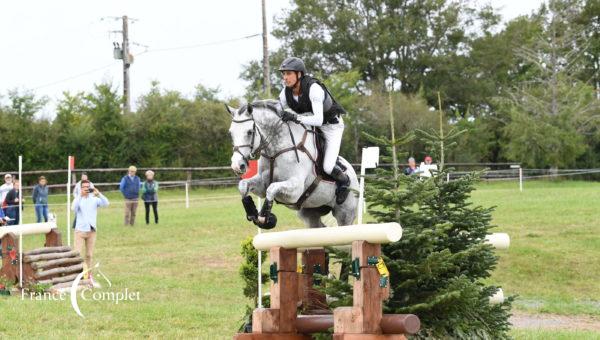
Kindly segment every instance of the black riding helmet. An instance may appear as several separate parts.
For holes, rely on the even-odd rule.
[[[282,63],[279,68],[279,72],[286,71],[291,71],[302,72],[304,76],[305,73],[306,75],[306,68],[304,63],[302,59],[295,57],[287,57]]]

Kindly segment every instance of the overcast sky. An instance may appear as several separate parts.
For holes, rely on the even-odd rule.
[[[121,89],[122,75],[122,61],[113,59],[113,41],[121,41],[121,34],[109,32],[121,29],[121,20],[113,18],[127,15],[135,20],[129,27],[131,47],[133,55],[149,50],[135,58],[130,73],[134,108],[136,98],[149,90],[151,80],[158,80],[163,88],[178,90],[185,94],[193,94],[195,85],[200,83],[209,87],[221,87],[224,96],[242,96],[245,85],[238,77],[244,63],[262,57],[262,39],[257,37],[200,47],[151,52],[152,50],[225,41],[261,33],[261,0],[184,1],[180,0],[160,1],[105,0],[99,1],[65,0],[20,0],[0,2],[0,95],[5,95],[9,88],[32,89],[36,94],[48,96],[52,101],[45,112],[52,113],[56,99],[61,97],[63,91],[90,91],[96,82],[111,81]],[[543,0],[492,0],[491,4],[500,9],[505,21],[538,8]],[[268,28],[272,29],[272,18],[290,6],[288,0],[267,0]],[[280,44],[270,36],[270,48],[276,48]]]

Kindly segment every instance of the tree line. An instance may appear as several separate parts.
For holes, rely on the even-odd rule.
[[[97,84],[92,92],[63,93],[50,120],[41,116],[48,100],[30,91],[7,91],[0,106],[1,169],[15,169],[18,154],[24,154],[26,169],[64,168],[66,155],[76,155],[78,167],[124,167],[132,163],[143,167],[228,165],[231,154],[231,142],[227,131],[230,121],[223,104],[276,96],[281,89],[280,76],[276,70],[283,57],[294,55],[304,59],[311,73],[323,80],[346,110],[346,129],[341,154],[351,161],[357,161],[362,147],[369,143],[362,137],[364,132],[374,135],[389,135],[389,111],[393,112],[397,134],[402,135],[418,129],[425,130],[438,127],[438,93],[446,119],[443,124],[468,130],[458,141],[458,147],[449,155],[449,160],[460,162],[519,162],[530,168],[600,167],[600,3],[596,0],[551,0],[531,14],[518,17],[504,24],[495,9],[489,6],[475,6],[463,1],[324,0],[307,2],[296,0],[286,12],[277,16],[273,35],[282,41],[282,47],[270,54],[272,94],[263,93],[262,67],[259,61],[249,61],[239,76],[248,83],[245,99],[223,98],[219,90],[198,85],[191,97],[162,87],[156,82],[137,101],[137,111],[122,115],[122,101],[117,87],[109,83]],[[425,144],[417,138],[406,147],[418,160],[430,152]]]

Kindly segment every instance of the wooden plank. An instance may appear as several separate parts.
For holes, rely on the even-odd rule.
[[[49,231],[46,235],[45,247],[55,247],[62,246],[61,233],[55,228]]]
[[[312,338],[311,336],[305,335],[288,333],[270,334],[245,333],[239,333],[234,336],[233,340],[311,340]]]
[[[34,274],[34,277],[37,279],[44,277],[60,274],[70,273],[77,272],[79,273],[83,271],[83,264],[81,263],[82,264],[77,264],[72,266],[64,267],[59,267],[51,269],[45,271],[41,271]]]
[[[369,267],[366,259],[370,256],[381,256],[381,244],[374,244],[364,241],[354,241],[352,244],[352,258],[353,260],[358,257],[360,262],[360,267]]]
[[[339,307],[334,309],[334,333],[340,334],[349,333],[363,333],[363,316],[362,309],[358,307]]]
[[[334,334],[332,339],[335,340],[408,340],[405,336],[401,334]]]
[[[355,280],[353,287],[353,306],[362,309],[363,318],[361,328],[361,333],[371,333],[380,334],[381,332],[382,305],[383,291],[379,284],[380,276],[376,267],[367,265],[367,258],[371,256],[380,256],[382,247],[378,244],[373,244],[363,241],[355,241],[352,245],[352,258],[359,258],[361,275],[359,280]]]
[[[78,257],[74,257],[64,258],[52,260],[36,262],[31,263],[32,269],[37,270],[50,267],[63,265],[65,264],[82,263],[83,259],[79,256]]]
[[[52,290],[64,288],[68,288],[72,286],[73,284],[72,280],[71,282],[67,282],[56,284],[49,288],[49,290]],[[79,286],[91,286],[91,280],[82,280],[79,282]]]
[[[55,284],[67,282],[71,282],[76,278],[79,273],[69,275],[56,277],[50,279],[44,280],[39,280],[38,283],[41,284],[50,284],[54,285]]]
[[[271,263],[277,263],[277,267],[278,271],[291,272],[297,272],[297,249],[287,249],[280,247],[274,247],[270,249],[270,257]]]
[[[271,307],[274,308],[279,309],[280,324],[279,325],[279,332],[286,333],[296,333],[295,322],[297,314],[298,294],[298,274],[296,271],[292,272],[280,272],[278,274],[278,283],[272,283],[270,291],[271,293]]]
[[[54,253],[42,254],[38,255],[24,256],[23,258],[23,262],[27,263],[36,262],[44,260],[50,260],[62,258],[76,257],[80,255],[78,251],[70,251],[68,252]]]
[[[273,308],[258,308],[253,311],[252,318],[252,327],[253,333],[275,333],[279,332],[280,317],[280,313],[279,309]]]
[[[42,254],[50,253],[67,252],[72,250],[71,247],[65,246],[59,246],[57,247],[45,247],[32,250],[25,252],[23,252],[23,255],[26,256]]]

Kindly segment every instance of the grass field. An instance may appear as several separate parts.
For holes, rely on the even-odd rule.
[[[256,232],[244,218],[243,210],[234,189],[192,190],[191,208],[185,209],[183,191],[163,191],[159,205],[160,224],[146,226],[143,220],[143,206],[139,207],[137,225],[132,228],[123,226],[123,205],[116,193],[108,193],[113,203],[99,214],[99,228],[95,261],[101,262],[100,269],[112,280],[112,287],[100,291],[139,292],[140,300],[117,303],[109,301],[79,301],[79,305],[86,318],[82,319],[72,310],[70,301],[38,301],[13,297],[0,297],[0,338],[94,338],[101,337],[169,339],[174,338],[230,339],[239,325],[247,303],[241,292],[242,283],[238,275],[240,241]],[[503,286],[505,294],[519,294],[515,308],[533,312],[600,315],[600,184],[585,182],[526,182],[524,193],[520,193],[516,183],[503,183],[481,184],[473,197],[474,202],[486,206],[497,206],[494,216],[497,231],[508,232],[511,236],[511,249],[500,253],[501,261],[490,282]],[[518,339],[579,338],[600,338],[598,333],[579,331],[555,331],[515,330],[511,333]],[[302,226],[291,211],[276,205],[274,209],[283,228],[294,228]],[[43,243],[42,236],[25,237],[25,249],[37,248]],[[65,206],[54,206],[65,241]],[[33,220],[33,209],[26,206],[25,223]],[[52,203],[63,203],[63,197],[53,197]]]

